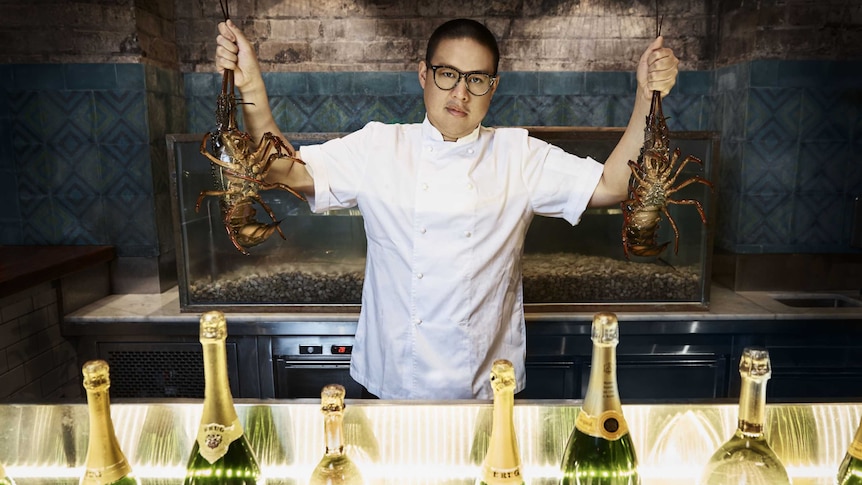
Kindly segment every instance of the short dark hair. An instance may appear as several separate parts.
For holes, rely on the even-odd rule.
[[[425,59],[427,64],[431,66],[431,60],[442,40],[467,38],[475,41],[489,49],[493,56],[494,72],[490,74],[496,75],[498,70],[500,55],[497,41],[494,35],[486,26],[479,22],[474,20],[461,18],[450,20],[437,27],[430,37],[427,46]]]

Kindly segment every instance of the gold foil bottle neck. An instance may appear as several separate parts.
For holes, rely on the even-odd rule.
[[[220,311],[209,311],[202,314],[200,318],[200,339],[201,343],[216,340],[225,340],[227,335],[227,325],[225,315]]]
[[[742,378],[762,379],[765,380],[771,378],[771,367],[769,354],[767,350],[762,348],[749,347],[744,349],[740,362],[739,371]]]
[[[345,407],[344,400],[346,393],[345,388],[339,384],[330,384],[323,387],[321,393],[321,411],[326,414],[335,412],[342,413]]]
[[[103,360],[91,360],[86,362],[82,367],[83,381],[83,386],[86,390],[95,391],[105,390],[110,387],[109,366],[107,362]]]
[[[597,344],[604,345],[616,345],[619,341],[619,328],[617,316],[613,313],[607,312],[601,312],[594,315],[592,326],[592,341]]]
[[[516,387],[516,380],[514,366],[510,361],[503,359],[499,359],[493,363],[490,375],[490,380],[493,391],[495,394],[502,391],[514,391]]]

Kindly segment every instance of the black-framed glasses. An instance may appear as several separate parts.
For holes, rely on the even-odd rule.
[[[433,65],[429,67],[433,72],[433,76],[435,84],[440,90],[451,90],[455,88],[460,80],[464,78],[467,91],[476,96],[482,96],[488,93],[494,84],[497,76],[480,71],[463,72],[451,66],[439,65]]]

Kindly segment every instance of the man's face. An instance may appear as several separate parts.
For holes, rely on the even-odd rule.
[[[433,78],[434,74],[425,61],[421,61],[419,67],[419,81],[424,90],[424,101],[428,118],[431,124],[440,131],[445,141],[454,141],[471,133],[483,120],[489,108],[492,96],[498,87],[496,81],[490,91],[482,96],[473,95],[466,88],[465,79],[461,78],[453,90],[443,90],[437,87]],[[444,65],[453,67],[463,72],[479,71],[494,74],[493,55],[490,50],[470,38],[446,39],[440,42],[431,60],[431,65]]]

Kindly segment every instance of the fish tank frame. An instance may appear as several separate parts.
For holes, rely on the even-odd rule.
[[[364,272],[366,244],[362,216],[358,209],[338,210],[313,215],[306,203],[282,189],[259,193],[278,218],[286,239],[276,233],[244,255],[235,249],[224,229],[217,197],[205,197],[199,213],[193,209],[200,191],[213,189],[211,163],[199,152],[204,133],[198,134],[167,134],[174,230],[177,254],[179,299],[181,312],[201,312],[214,309],[230,312],[359,313]],[[703,165],[688,163],[676,183],[698,174],[710,180],[716,189],[711,190],[702,184],[692,184],[674,195],[675,199],[694,198],[702,202],[708,225],[703,225],[695,208],[689,205],[668,205],[679,229],[679,252],[674,254],[674,235],[666,218],[662,216],[657,233],[657,243],[671,242],[659,258],[624,257],[622,246],[622,212],[619,207],[589,208],[574,227],[563,219],[535,216],[525,239],[522,267],[525,312],[542,314],[605,311],[704,311],[708,309],[715,221],[719,151],[719,133],[708,131],[679,131],[670,133],[670,149],[681,148],[681,159],[692,154],[703,161]],[[623,128],[551,127],[525,127],[531,135],[579,155],[605,160],[623,134]],[[345,133],[283,133],[296,148],[328,141]],[[272,221],[256,203],[256,220],[266,223]]]

